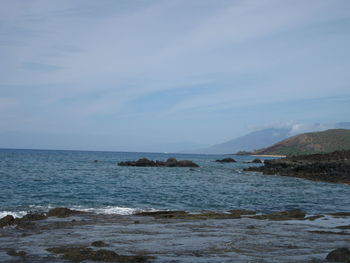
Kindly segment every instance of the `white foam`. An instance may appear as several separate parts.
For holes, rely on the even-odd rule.
[[[112,214],[127,215],[131,215],[135,213],[135,212],[139,212],[143,210],[140,209],[124,207],[112,206],[106,206],[108,207],[96,208],[82,208],[80,207],[72,208],[81,211],[90,212],[98,214]]]
[[[22,217],[28,213],[25,211],[15,211],[17,212],[11,211],[0,211],[0,218],[2,218],[8,215],[12,215],[12,216],[17,218]]]

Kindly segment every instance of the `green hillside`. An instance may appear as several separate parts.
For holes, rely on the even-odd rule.
[[[350,150],[350,130],[344,129],[333,129],[325,131],[319,132],[306,133],[288,138],[273,145],[269,147],[255,151],[254,154],[260,154],[283,155],[295,155],[306,154],[323,153],[332,152],[338,150]]]

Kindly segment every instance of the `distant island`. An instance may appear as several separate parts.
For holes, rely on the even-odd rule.
[[[288,138],[276,143],[271,146],[251,152],[243,151],[238,152],[237,154],[242,155],[280,155],[293,156],[309,154],[328,153],[339,150],[350,150],[350,130],[346,129],[331,129],[326,131],[306,133],[291,137]]]

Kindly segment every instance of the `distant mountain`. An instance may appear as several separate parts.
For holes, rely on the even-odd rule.
[[[256,151],[252,154],[265,154],[288,155],[297,155],[304,154],[323,153],[332,152],[338,150],[350,150],[350,130],[346,129],[331,129],[326,131],[318,132],[306,133],[291,137],[281,141],[269,147]]]
[[[266,147],[286,138],[290,136],[290,129],[280,128],[269,128],[264,130],[255,131],[243,136],[234,139],[221,144],[217,144],[210,147],[189,151],[185,152],[208,154],[231,154],[243,150],[247,151],[251,151],[265,147]]]

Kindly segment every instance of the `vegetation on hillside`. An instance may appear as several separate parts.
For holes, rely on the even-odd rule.
[[[288,138],[269,147],[255,151],[254,154],[265,154],[288,155],[288,156],[295,155],[309,154],[322,153],[327,153],[339,150],[350,150],[350,130],[344,129],[332,129],[326,131],[318,132],[306,133]]]

